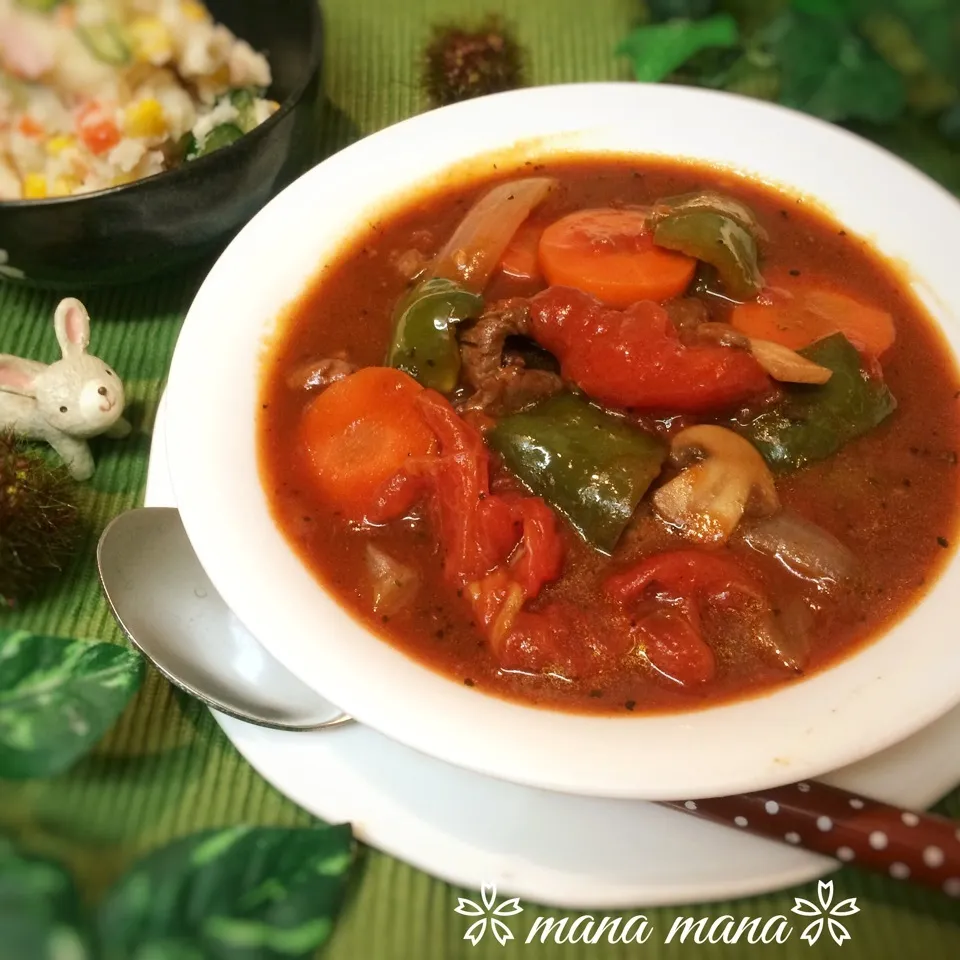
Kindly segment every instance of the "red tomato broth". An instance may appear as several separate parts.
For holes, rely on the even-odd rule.
[[[338,355],[360,366],[383,364],[390,338],[393,309],[407,285],[395,266],[397,255],[414,247],[427,254],[439,249],[476,198],[500,180],[528,174],[530,166],[426,193],[358,236],[329,264],[290,310],[265,362],[259,426],[261,470],[277,523],[315,577],[353,614],[385,640],[440,673],[494,695],[560,709],[592,713],[688,710],[766,693],[795,680],[751,655],[743,659],[736,630],[715,651],[720,673],[704,689],[680,689],[629,656],[641,610],[616,605],[601,594],[606,577],[657,550],[686,548],[691,545],[654,519],[646,497],[612,558],[597,553],[561,521],[567,552],[562,579],[548,585],[528,607],[536,612],[561,603],[576,623],[566,642],[596,647],[595,668],[584,682],[501,670],[464,597],[444,580],[435,534],[425,522],[403,521],[363,530],[316,501],[308,482],[290,470],[299,422],[310,396],[285,386],[286,374],[313,358]],[[857,556],[866,588],[827,600],[775,563],[738,544],[728,549],[771,593],[812,607],[815,639],[806,677],[850,656],[906,614],[935,580],[957,541],[960,494],[960,378],[940,335],[899,276],[864,241],[851,236],[808,203],[706,167],[664,162],[572,158],[534,165],[535,172],[560,177],[561,187],[533,216],[543,226],[578,208],[642,204],[707,186],[748,203],[771,237],[762,247],[761,268],[831,277],[849,294],[890,311],[896,319],[897,339],[881,359],[885,378],[899,405],[889,419],[830,458],[776,480],[782,504],[838,536]],[[387,618],[374,614],[365,571],[365,548],[371,542],[420,571],[424,585],[411,608]],[[488,303],[507,296],[529,296],[546,287],[544,279],[521,280],[496,272],[483,296]],[[523,490],[516,478],[497,470],[490,487]],[[721,307],[713,319],[726,319]]]

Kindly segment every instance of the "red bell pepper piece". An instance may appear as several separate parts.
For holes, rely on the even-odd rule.
[[[592,296],[574,288],[552,286],[531,299],[532,336],[558,358],[563,376],[577,384],[588,396],[604,404],[633,409],[656,410],[668,409],[675,413],[704,413],[758,398],[771,389],[773,383],[748,351],[712,344],[687,346],[683,343],[663,307],[651,301],[639,301],[623,311],[611,309]]]
[[[656,598],[665,602],[662,607],[639,622],[637,628],[643,637],[646,655],[653,666],[667,677],[684,686],[707,682],[715,677],[716,663],[713,652],[702,636],[700,605],[708,600],[719,607],[735,607],[746,599],[766,603],[762,586],[730,557],[696,550],[678,550],[650,556],[624,572],[610,577],[605,584],[605,591],[611,598],[625,604],[638,600],[648,588],[654,588]]]
[[[414,460],[382,487],[375,505],[366,514],[371,523],[385,523],[403,516],[419,501],[427,497],[440,542],[445,548],[445,569],[448,577],[459,586],[479,583],[487,575],[509,561],[510,579],[519,585],[526,600],[537,596],[545,583],[557,577],[561,572],[564,554],[563,542],[554,513],[540,497],[490,493],[490,454],[479,431],[459,416],[446,398],[433,390],[424,390],[417,400],[424,419],[439,441],[438,454]]]

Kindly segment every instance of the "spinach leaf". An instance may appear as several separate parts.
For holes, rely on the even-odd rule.
[[[657,82],[670,75],[696,54],[704,49],[733,47],[738,43],[739,33],[736,21],[728,14],[718,14],[701,20],[682,18],[662,23],[640,26],[630,33],[617,48],[616,53],[630,58],[636,80],[640,82]]]
[[[833,122],[860,119],[881,123],[894,120],[902,113],[906,103],[906,86],[902,77],[857,34],[840,22],[790,11],[779,16],[762,30],[759,39],[778,65],[780,73],[779,103]]]
[[[310,957],[331,933],[355,850],[350,825],[311,828],[239,827],[201,832],[171,843],[133,866],[108,893],[99,912],[100,960],[129,960],[142,957],[199,960],[291,960]]]
[[[0,778],[13,779],[50,776],[67,769],[105,734],[121,713],[141,683],[144,671],[143,661],[137,654],[114,644],[35,635],[24,631],[0,632]]]
[[[765,412],[740,430],[758,449],[772,467],[781,470],[797,469],[808,463],[828,458],[848,443],[876,427],[896,409],[896,400],[883,382],[869,376],[862,366],[859,353],[843,335],[838,333],[825,338],[798,352],[809,359],[834,371],[831,379],[821,386],[790,386],[786,401],[775,409]]]
[[[73,880],[61,866],[50,861],[22,855],[7,841],[0,838],[0,960],[85,960],[89,955],[84,941],[80,904]]]

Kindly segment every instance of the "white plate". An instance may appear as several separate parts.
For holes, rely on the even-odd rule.
[[[303,808],[328,822],[352,822],[358,839],[446,881],[477,890],[484,882],[495,882],[499,892],[537,904],[595,910],[682,904],[753,895],[812,880],[836,868],[834,861],[639,801],[586,798],[511,784],[437,761],[359,725],[312,733],[286,733],[253,726],[213,712],[216,720],[243,756],[270,783]],[[901,744],[826,778],[826,782],[901,805],[925,809],[960,783],[960,707]],[[156,420],[145,505],[176,506],[167,471],[164,441],[164,402]]]
[[[878,250],[910,266],[912,283],[925,294],[953,352],[960,358],[960,277],[953,248],[942,239],[960,235],[960,203],[918,171],[839,128],[761,101],[682,86],[627,83],[527,88],[423,113],[356,142],[305,174],[252,219],[215,264],[191,305],[171,361],[167,440],[169,469],[185,530],[208,575],[238,618],[272,655],[317,692],[371,728],[440,760],[528,786],[617,799],[690,799],[751,791],[822,774],[870,756],[933,723],[960,702],[960,650],[956,642],[956,598],[960,592],[960,556],[951,558],[919,604],[856,654],[772,693],[681,713],[593,716],[512,702],[457,682],[380,637],[322,586],[277,524],[259,470],[257,421],[264,346],[285,307],[358,228],[385,215],[408,191],[450,175],[451,166],[484,156],[487,171],[509,150],[511,166],[529,155],[611,152],[697,158],[814,197],[857,235],[869,237]]]

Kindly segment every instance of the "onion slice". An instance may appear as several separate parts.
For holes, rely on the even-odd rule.
[[[797,601],[788,618],[780,617],[779,621],[768,615],[758,624],[754,637],[762,658],[773,666],[798,674],[803,672],[809,660],[811,649],[811,637],[809,624],[801,619],[801,602]]]
[[[771,341],[749,338],[750,351],[759,364],[772,378],[781,382],[816,384],[821,385],[827,382],[832,376],[832,371],[828,368],[815,363],[789,348]]]
[[[535,177],[506,182],[491,189],[473,205],[423,276],[424,280],[439,277],[457,282],[471,292],[481,294],[508,245],[518,229],[531,213],[559,183],[554,177]]]
[[[832,371],[828,368],[813,362],[786,346],[770,341],[748,337],[727,323],[708,321],[693,327],[692,332],[698,340],[716,343],[723,346],[748,350],[767,374],[777,381],[823,385],[832,377]]]
[[[373,607],[376,613],[384,615],[392,615],[411,604],[420,586],[420,576],[416,570],[400,562],[375,546],[368,544],[366,550],[366,564],[371,581],[373,596]]]
[[[783,510],[770,517],[743,523],[738,533],[752,549],[776,559],[790,572],[823,588],[848,582],[856,575],[858,565],[854,554],[832,534],[790,510]]]

